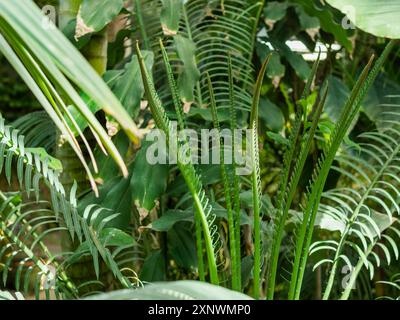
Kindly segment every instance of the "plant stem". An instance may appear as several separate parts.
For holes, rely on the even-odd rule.
[[[254,93],[250,118],[250,125],[249,127],[252,132],[251,147],[251,155],[252,171],[251,175],[252,195],[253,204],[254,224],[254,257],[253,280],[253,295],[255,299],[259,299],[260,287],[261,257],[261,219],[260,215],[261,211],[261,191],[260,170],[259,157],[258,134],[258,112],[261,89],[266,69],[269,62],[270,57],[269,55],[264,62],[260,71],[257,79]]]
[[[197,257],[198,263],[198,269],[199,277],[200,281],[205,281],[205,273],[203,255],[203,248],[202,233],[202,229],[200,221],[200,217],[196,209],[195,211],[195,216],[196,214],[195,221],[196,242]]]

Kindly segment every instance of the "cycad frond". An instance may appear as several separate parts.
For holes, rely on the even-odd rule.
[[[350,126],[360,109],[363,100],[370,87],[376,78],[389,54],[395,46],[396,41],[392,40],[388,44],[382,54],[376,62],[371,72],[369,73],[372,63],[372,57],[364,69],[354,87],[351,94],[344,107],[339,120],[336,125],[331,139],[325,148],[321,157],[319,158],[317,168],[313,175],[304,211],[303,220],[298,231],[296,242],[295,256],[294,261],[289,292],[289,299],[299,299],[310,245],[312,240],[313,228],[319,203],[326,180],[337,152]]]
[[[399,195],[400,181],[398,177],[400,170],[399,162],[400,148],[398,141],[400,135],[399,126],[395,127],[384,128],[379,131],[363,133],[359,137],[358,146],[343,151],[335,157],[341,165],[332,167],[342,174],[343,178],[351,188],[343,187],[325,192],[322,196],[322,203],[319,209],[319,213],[323,218],[335,223],[340,230],[341,234],[340,241],[330,248],[335,252],[333,263],[324,298],[328,299],[335,279],[337,267],[341,261],[340,257],[344,255],[345,247],[350,246],[364,261],[367,267],[366,257],[371,254],[373,247],[377,245],[386,253],[389,264],[390,262],[389,248],[383,249],[384,243],[378,241],[383,237],[393,249],[396,260],[398,256],[398,250],[396,244],[389,235],[381,233],[386,229],[390,227],[395,221],[400,212],[399,203]],[[322,243],[314,245],[313,253],[321,247]],[[373,273],[373,267],[370,271],[372,277]],[[383,225],[382,219],[387,220]]]
[[[253,67],[251,61],[255,36],[255,27],[258,21],[258,13],[261,7],[261,3],[248,0],[231,0],[220,3],[214,3],[204,0],[192,0],[185,4],[182,22],[182,33],[192,40],[196,46],[196,60],[200,72],[199,89],[197,93],[197,107],[210,103],[210,98],[208,94],[207,73],[209,74],[216,94],[215,98],[217,107],[229,107],[229,82],[226,72],[228,65],[227,55],[231,55],[232,65],[231,63],[234,86],[233,90],[237,109],[250,111],[254,82]]]
[[[7,280],[8,271],[14,257],[20,253],[25,254],[26,258],[33,263],[27,276],[23,279],[24,283],[23,288],[27,291],[30,278],[33,268],[38,268],[40,272],[36,274],[35,291],[39,292],[41,279],[49,274],[49,267],[47,263],[55,264],[55,260],[41,239],[53,231],[68,233],[73,241],[76,237],[80,243],[85,242],[88,247],[93,258],[94,266],[97,276],[99,272],[99,254],[107,266],[120,281],[123,286],[128,287],[132,286],[131,282],[123,275],[115,257],[107,247],[107,242],[99,237],[109,221],[117,215],[106,215],[106,218],[101,218],[101,213],[107,209],[93,205],[86,208],[82,218],[78,213],[77,207],[76,192],[77,185],[75,184],[68,197],[59,179],[59,169],[53,161],[48,157],[39,153],[32,153],[29,149],[25,148],[23,136],[19,135],[18,130],[5,126],[4,119],[0,117],[0,173],[4,171],[7,181],[11,183],[14,171],[14,164],[16,164],[15,172],[20,186],[20,191],[16,194],[29,197],[33,192],[36,197],[36,202],[22,202],[17,205],[13,203],[14,197],[8,197],[1,192],[0,229],[10,244],[2,248],[1,255],[9,254],[8,249],[12,250],[3,269],[3,282]],[[38,206],[42,204],[41,195],[43,186],[50,191],[51,204],[42,209]],[[34,247],[40,248],[47,258],[46,263],[35,256]],[[36,233],[38,228],[44,227],[49,225],[57,227],[51,227],[39,235]],[[57,269],[56,277],[65,276],[62,269]],[[17,275],[21,275],[22,265],[17,268]],[[18,276],[16,282],[18,288],[22,282]],[[32,247],[28,247],[27,241],[32,242]],[[71,294],[76,295],[76,288],[74,288]],[[72,284],[68,286],[69,291],[73,288]],[[64,279],[63,283],[72,283]]]

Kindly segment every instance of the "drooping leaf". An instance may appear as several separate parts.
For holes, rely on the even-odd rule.
[[[288,4],[287,2],[269,1],[268,1],[264,9],[264,17],[269,20],[273,21],[277,21],[283,18],[286,14],[287,8],[288,8]]]

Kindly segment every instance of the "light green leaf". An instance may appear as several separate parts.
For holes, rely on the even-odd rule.
[[[131,61],[125,65],[123,72],[119,74],[119,76],[113,79],[109,84],[111,88],[114,93],[119,99],[124,107],[128,112],[131,117],[134,118],[137,116],[140,106],[140,102],[143,96],[144,92],[143,81],[142,83],[139,64],[136,55],[133,55]],[[146,66],[150,70],[152,69],[154,60],[154,56],[152,52],[148,51],[142,51]]]
[[[116,17],[121,11],[123,7],[124,0],[83,0],[78,14],[76,30],[75,36],[77,39],[89,33],[96,32],[100,31]]]
[[[196,84],[200,77],[200,73],[197,67],[195,59],[196,48],[194,43],[190,40],[179,35],[174,36],[174,41],[178,57],[182,61],[183,65],[178,78],[178,86],[179,92],[181,99],[184,104],[184,110],[187,111],[194,99],[193,91]]]
[[[218,286],[202,282],[190,280],[183,280],[185,281],[167,282],[162,282],[149,285],[142,289],[132,290],[127,290],[115,291],[111,293],[102,294],[90,297],[90,299],[103,300],[131,300],[135,299],[144,300],[207,300],[211,299],[216,300],[252,300],[249,296]]]
[[[383,1],[371,0],[326,0],[329,4],[346,14],[349,19],[353,23],[359,28],[378,37],[385,37],[395,39],[400,39],[400,23],[399,19],[400,15],[400,2],[397,0],[387,0]]]
[[[181,0],[162,0],[162,4],[163,4],[160,15],[160,19],[164,35],[176,35],[178,31],[180,19],[182,11],[183,1]]]

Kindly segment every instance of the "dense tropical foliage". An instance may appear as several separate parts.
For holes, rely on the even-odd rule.
[[[5,299],[97,299],[205,299],[395,299],[399,297],[400,191],[400,73],[397,67],[400,62],[400,4],[395,0],[376,1],[368,0],[274,0],[211,0],[76,0],[40,1],[0,1],[0,298]],[[192,140],[192,134],[202,136],[205,129],[215,133],[213,140]],[[150,162],[148,156],[169,158],[167,162]],[[165,148],[154,153],[155,144],[164,143]],[[193,155],[207,148],[200,161]],[[235,131],[246,130],[245,142]],[[221,161],[209,164],[210,156]],[[235,133],[228,140],[223,132]],[[156,131],[164,138],[153,139]]]

